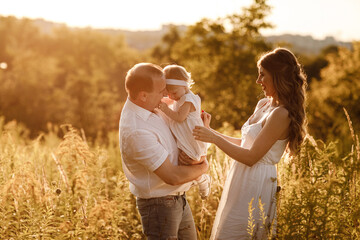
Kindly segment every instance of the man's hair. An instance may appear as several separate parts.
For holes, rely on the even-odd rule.
[[[136,99],[140,91],[152,92],[153,90],[153,78],[158,77],[162,77],[164,74],[162,69],[160,66],[150,63],[139,63],[135,65],[127,72],[127,74],[125,78],[125,87],[128,94],[132,99]]]

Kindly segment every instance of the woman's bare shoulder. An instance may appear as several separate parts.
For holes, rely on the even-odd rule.
[[[272,112],[270,116],[272,119],[276,119],[278,121],[285,123],[289,123],[290,121],[289,112],[285,107],[281,106],[276,108],[272,111]]]

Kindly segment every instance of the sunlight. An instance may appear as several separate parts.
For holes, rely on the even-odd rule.
[[[42,18],[46,20],[66,24],[73,27],[109,28],[131,30],[160,30],[163,24],[190,25],[204,18],[214,19],[228,15],[241,12],[242,8],[250,6],[253,0],[196,0],[186,0],[171,4],[165,0],[155,0],[151,1],[143,0],[107,0],[101,1],[93,0],[89,1],[81,0],[74,1],[68,0],[58,1],[34,0],[30,1],[24,0],[14,0],[1,3],[0,15],[33,18]],[[331,35],[340,40],[349,41],[360,39],[360,31],[354,31],[354,24],[360,21],[360,1],[356,0],[320,0],[316,1],[310,0],[296,1],[274,0],[268,0],[268,4],[273,7],[268,19],[276,28],[263,31],[265,35],[290,33],[292,34],[311,35],[317,38],[323,38]]]
[[[7,69],[7,63],[3,62],[1,62],[0,65],[0,69],[4,69],[2,70]]]
[[[244,0],[240,1],[230,0],[223,1],[213,0],[206,1],[202,0],[197,1],[185,0],[175,6],[165,0],[143,1],[145,0],[123,1],[106,0],[102,1],[86,1],[82,0],[74,1],[69,0],[59,1],[33,0],[35,1],[14,0],[6,2],[2,7],[0,11],[0,15],[13,15],[17,17],[40,18],[47,20],[66,24],[73,27],[86,27],[90,26],[96,28],[118,28],[132,30],[149,30],[160,29],[162,24],[192,24],[204,18],[216,19],[218,17],[223,17],[232,13],[241,11],[241,8],[251,4],[252,0]]]
[[[180,166],[173,182],[170,174],[162,180],[164,169],[177,160],[177,142],[170,128],[175,124],[160,111],[165,109],[165,81],[162,88],[143,85],[133,91],[131,82],[168,76],[167,64],[180,64],[187,69],[195,83],[189,94],[198,111],[192,113],[188,104],[176,103],[181,112],[169,111],[167,115],[198,115],[203,108],[204,127],[212,114],[211,129],[199,128],[191,135],[193,124],[189,123],[189,140],[202,136],[214,143],[200,155],[207,155],[208,173],[211,177],[210,195],[203,201],[197,185],[186,192],[194,226],[186,229],[196,229],[197,240],[209,240],[212,231],[227,225],[222,215],[230,213],[229,234],[245,228],[250,229],[249,238],[257,236],[263,239],[360,239],[360,131],[360,87],[359,80],[360,58],[360,32],[356,23],[360,21],[360,0],[187,0],[177,1],[149,0],[3,0],[0,7],[0,239],[40,239],[145,239],[138,203],[136,193],[149,193],[146,197],[168,199],[166,206],[186,197],[176,194],[185,187],[166,184],[189,181],[196,176]],[[130,165],[145,172],[130,184],[127,178]],[[134,71],[134,63],[151,62],[160,66],[164,71],[154,67]],[[353,42],[339,42],[332,38],[313,40],[330,34],[340,40],[359,39]],[[276,27],[264,35],[262,23],[273,23]],[[188,32],[181,26],[176,30],[163,24],[188,25]],[[277,47],[288,48],[291,52],[281,48],[261,59],[269,50]],[[265,76],[258,76],[258,65],[267,70]],[[277,65],[286,70],[286,74],[277,74]],[[278,163],[286,146],[292,147]],[[135,190],[137,182],[144,186],[143,191]],[[263,10],[274,6],[268,16]],[[278,100],[276,106],[266,99]],[[248,8],[255,1],[258,8]],[[259,152],[251,154],[257,145]],[[129,141],[128,134],[137,138]],[[242,12],[241,7],[247,7],[248,11]],[[305,142],[300,142],[306,131]],[[249,124],[248,117],[255,121]]]

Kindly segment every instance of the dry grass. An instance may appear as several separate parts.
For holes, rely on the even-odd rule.
[[[84,134],[69,126],[61,126],[65,136],[61,139],[56,136],[60,129],[50,126],[50,131],[34,140],[29,139],[26,129],[14,122],[5,124],[0,118],[0,239],[144,239],[141,225],[134,198],[128,188],[128,182],[121,169],[121,160],[116,133],[109,134],[106,146],[97,141],[92,144],[86,142]],[[285,159],[278,166],[279,178],[282,188],[277,200],[278,210],[277,239],[360,239],[360,204],[359,195],[360,181],[358,175],[360,164],[359,138],[348,117],[353,147],[344,153],[338,151],[336,142],[326,144],[309,138],[305,143],[299,156],[291,160]],[[208,239],[231,160],[213,146],[209,150],[210,172],[212,179],[212,193],[206,201],[201,200],[195,187],[187,193],[197,227],[199,239]],[[256,234],[255,219],[250,215],[249,222],[249,240]],[[272,236],[274,225],[268,223],[264,214],[262,221],[270,240]],[[250,213],[258,206],[260,210],[264,207],[260,201],[259,206],[248,205]]]

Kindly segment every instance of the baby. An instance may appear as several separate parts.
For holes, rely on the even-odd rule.
[[[203,122],[201,118],[201,98],[190,91],[190,88],[193,83],[190,73],[188,73],[184,67],[176,65],[167,65],[164,69],[168,94],[169,98],[175,101],[172,109],[164,102],[160,103],[159,107],[170,119],[170,128],[176,139],[178,147],[192,159],[199,160],[201,156],[206,155],[208,146],[207,143],[195,140],[192,134],[192,132],[196,125],[204,126]],[[208,174],[204,174],[195,181],[199,187],[199,193],[202,199],[204,199],[210,194],[210,177]]]

